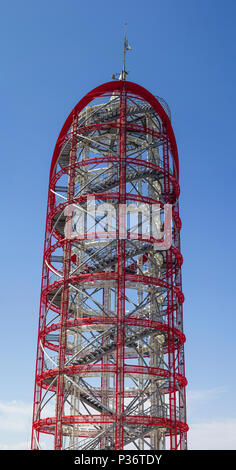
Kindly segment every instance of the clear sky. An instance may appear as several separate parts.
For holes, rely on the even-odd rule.
[[[127,53],[128,79],[145,87],[153,93],[166,99],[172,111],[172,122],[179,150],[181,195],[180,210],[183,225],[182,234],[183,269],[184,319],[186,342],[187,409],[190,428],[189,449],[235,449],[236,445],[235,302],[235,182],[236,36],[236,2],[232,0],[121,0],[117,2],[106,0],[84,2],[80,0],[10,0],[1,2],[0,32],[1,66],[0,79],[1,109],[1,192],[3,201],[1,239],[1,321],[0,338],[1,376],[0,399],[0,449],[26,448],[29,443],[31,431],[31,411],[33,396],[38,316],[48,180],[51,157],[58,134],[68,114],[83,95],[99,84],[111,80],[111,75],[122,69],[123,25],[128,22],[127,35],[133,51]]]

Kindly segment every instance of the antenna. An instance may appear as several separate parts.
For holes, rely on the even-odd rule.
[[[132,49],[128,42],[127,37],[127,23],[125,23],[124,26],[124,45],[123,62],[122,79],[122,80],[126,80],[128,73],[125,69],[125,63],[126,55],[126,51],[131,51]]]
[[[128,42],[127,37],[127,23],[124,23],[124,37],[123,62],[123,68],[121,74],[116,73],[112,75],[112,79],[117,79],[119,75],[119,80],[126,80],[128,73],[125,69],[126,57],[126,53],[127,51],[131,51],[132,49]]]
[[[126,80],[126,77],[128,74],[125,69],[126,50],[127,36],[126,38],[127,30],[127,23],[125,23],[124,26],[124,43],[123,58],[123,62],[122,79],[125,80]]]

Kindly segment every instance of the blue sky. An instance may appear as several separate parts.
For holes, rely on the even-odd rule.
[[[1,104],[1,191],[3,199],[1,241],[1,331],[0,350],[2,379],[0,394],[0,449],[25,448],[30,438],[38,317],[47,190],[51,157],[58,134],[69,112],[84,94],[101,83],[111,80],[111,75],[122,70],[123,24],[128,22],[128,39],[133,50],[126,55],[129,79],[149,89],[152,93],[164,97],[171,108],[173,125],[179,150],[181,195],[180,208],[183,227],[182,233],[184,306],[184,326],[187,339],[186,346],[187,405],[189,426],[189,448],[211,448],[236,449],[235,366],[235,215],[235,177],[236,41],[236,3],[231,0],[145,0],[121,0],[117,3],[106,0],[83,2],[79,0],[21,0],[1,1],[0,33],[1,65],[0,82]]]

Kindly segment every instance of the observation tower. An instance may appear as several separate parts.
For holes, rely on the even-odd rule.
[[[41,442],[46,442],[47,448],[58,450],[127,449],[149,450],[154,449],[187,449],[187,441],[184,349],[185,337],[183,330],[183,300],[181,274],[182,256],[180,251],[179,182],[179,170],[178,153],[169,110],[164,100],[153,95],[140,85],[126,80],[126,74],[122,73],[121,78],[98,86],[80,100],[66,120],[57,140],[51,164],[46,221],[35,382],[31,449],[45,448]],[[171,212],[170,224],[165,220]]]

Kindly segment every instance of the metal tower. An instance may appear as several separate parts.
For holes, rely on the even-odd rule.
[[[178,153],[167,104],[137,84],[125,80],[124,76],[119,80],[106,83],[94,89],[80,100],[66,120],[56,143],[50,171],[39,322],[32,431],[32,449],[48,448],[59,449],[187,449],[186,436],[188,428],[186,421],[184,342],[182,306],[184,299],[181,288],[181,268],[180,235],[181,223],[179,215]],[[172,210],[171,226],[165,231],[165,208]],[[161,235],[156,237],[155,224],[159,226]]]

